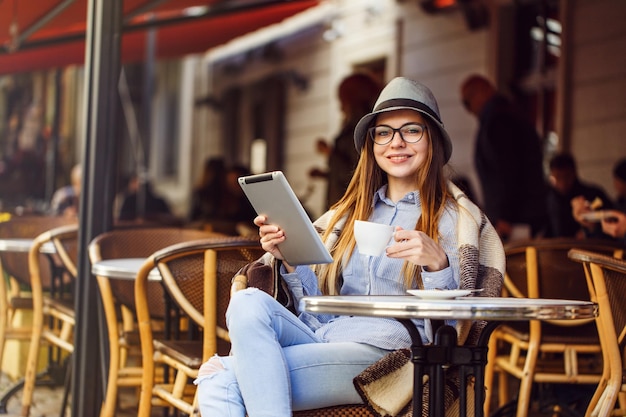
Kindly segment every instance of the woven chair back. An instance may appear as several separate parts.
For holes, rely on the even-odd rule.
[[[584,284],[585,280],[584,272],[578,263],[574,262],[568,258],[568,251],[573,248],[578,248],[604,254],[612,255],[624,248],[617,243],[607,240],[589,239],[585,240],[565,239],[538,239],[527,241],[514,242],[505,246],[506,258],[506,272],[511,281],[523,296],[532,297],[571,299],[589,299],[589,292]],[[528,271],[534,267],[529,264],[529,250],[536,252],[537,293],[529,293],[528,282]]]
[[[65,217],[47,216],[15,216],[6,222],[0,222],[0,238],[17,238],[34,239],[39,235],[49,230],[59,227],[69,225],[76,224],[78,220]],[[6,273],[14,278],[21,284],[30,288],[30,275],[28,265],[28,251],[25,252],[0,252],[0,259],[2,263],[2,268]],[[51,284],[51,268],[42,268],[41,275],[42,286],[46,290],[50,288]],[[42,266],[48,262],[45,257],[51,256],[42,254],[40,259]],[[53,261],[59,263],[58,258],[52,256]],[[72,252],[77,253],[77,250]]]
[[[225,237],[223,238],[211,238],[174,246],[155,254],[155,261],[164,278],[164,282],[167,290],[174,301],[198,326],[204,327],[204,304],[205,284],[209,284],[208,280],[213,279],[205,274],[214,274],[214,282],[216,286],[216,309],[217,325],[222,328],[226,329],[225,314],[229,302],[231,281],[237,272],[244,266],[262,256],[264,252],[260,246],[258,238],[253,239],[241,237]],[[215,271],[207,271],[206,250],[215,250]]]
[[[568,251],[573,248],[579,248],[611,256],[616,255],[620,256],[624,248],[616,242],[599,239],[589,239],[583,240],[560,238],[545,238],[511,243],[505,246],[506,258],[506,276],[505,287],[511,295],[524,297],[583,300],[590,300],[590,294],[586,282],[584,270],[578,263],[568,258]],[[576,324],[576,332],[571,331],[572,322],[562,326],[554,322],[542,322],[541,325],[546,335],[555,338],[564,343],[578,343],[585,339],[591,342],[597,340],[597,329],[594,323],[590,321],[580,325]],[[528,324],[522,323],[509,324],[517,328],[525,328]]]
[[[106,232],[95,238],[90,245],[97,247],[95,252],[99,254],[99,260],[126,258],[147,258],[155,252],[168,246],[183,242],[222,235],[200,230],[172,227],[143,227],[131,228],[127,227]],[[127,280],[113,279],[109,281],[112,292],[117,302],[127,307],[133,312],[135,311],[134,280]],[[163,286],[158,282],[150,282],[148,286],[148,296],[151,316],[155,318],[164,318],[166,307],[163,301],[164,297]],[[92,262],[96,261],[98,257],[92,257]]]

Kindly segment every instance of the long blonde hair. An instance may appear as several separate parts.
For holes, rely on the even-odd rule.
[[[319,287],[324,294],[337,295],[341,285],[342,265],[350,259],[356,244],[354,239],[353,226],[355,220],[368,220],[373,212],[372,200],[377,190],[387,182],[387,174],[377,165],[373,151],[374,143],[366,138],[357,166],[345,193],[341,199],[330,208],[335,210],[323,235],[325,241],[332,233],[339,221],[345,218],[345,222],[339,237],[331,252],[333,259],[332,263],[318,266],[316,270],[318,274]],[[425,117],[429,138],[428,153],[423,165],[415,172],[415,179],[421,200],[421,215],[414,229],[422,231],[438,243],[439,240],[439,221],[447,203],[453,200],[448,190],[443,168],[445,164],[443,142],[438,128]],[[403,267],[405,287],[410,288],[415,286],[422,287],[419,266],[406,261]]]

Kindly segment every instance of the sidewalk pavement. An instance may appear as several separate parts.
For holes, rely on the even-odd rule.
[[[68,398],[68,402],[65,414],[61,415],[61,410],[65,391],[64,386],[56,386],[36,385],[34,391],[33,402],[30,413],[30,417],[70,417],[71,398]],[[120,407],[115,417],[133,417],[138,413],[136,408],[138,399],[138,395],[135,389],[120,389]],[[19,417],[21,414],[21,407],[22,391],[21,389],[8,399],[6,406],[7,414],[0,414],[0,417]],[[4,373],[0,373],[0,397],[4,395],[13,385],[15,381],[11,381]],[[153,416],[163,416],[163,409],[159,407],[153,407]]]

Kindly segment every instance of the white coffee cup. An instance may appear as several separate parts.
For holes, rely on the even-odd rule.
[[[366,221],[356,220],[354,224],[354,235],[356,240],[359,253],[371,256],[378,256],[382,254],[392,237],[394,230],[394,226]]]

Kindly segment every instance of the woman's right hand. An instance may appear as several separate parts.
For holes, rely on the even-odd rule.
[[[277,259],[282,260],[284,265],[288,272],[293,272],[295,269],[286,262],[285,263],[284,258],[277,245],[284,242],[286,238],[283,230],[279,226],[272,224],[267,224],[267,218],[263,215],[259,215],[254,220],[254,224],[259,227],[260,242],[263,249],[271,254]]]
[[[282,254],[278,248],[277,244],[284,242],[285,238],[284,231],[279,226],[272,224],[267,224],[267,218],[263,215],[259,215],[253,221],[255,225],[259,227],[260,242],[263,249],[272,254],[275,258],[283,260]]]

